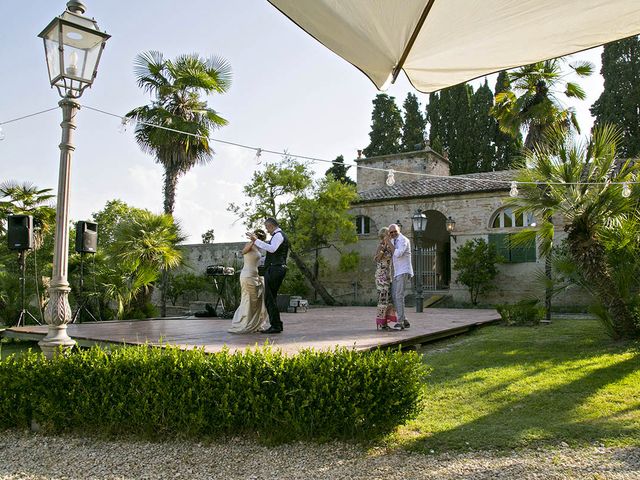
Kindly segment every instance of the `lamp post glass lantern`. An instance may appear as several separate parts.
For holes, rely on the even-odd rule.
[[[412,217],[413,228],[416,233],[421,233],[425,231],[427,226],[427,220],[426,216],[419,208]]]
[[[96,21],[82,15],[86,10],[85,4],[77,0],[72,0],[67,3],[67,9],[59,16],[53,19],[39,35],[43,39],[51,87],[56,87],[62,99],[59,103],[63,113],[62,132],[56,212],[56,223],[52,278],[49,289],[49,300],[45,313],[45,320],[48,325],[48,335],[38,343],[46,356],[51,357],[58,347],[68,347],[76,344],[66,333],[67,325],[72,319],[68,296],[70,289],[67,277],[68,267],[68,223],[68,207],[71,159],[74,148],[73,135],[76,127],[75,118],[80,107],[77,101],[87,87],[91,86],[96,75],[101,54],[106,42],[110,36],[99,30]]]
[[[102,51],[110,35],[100,31],[95,20],[82,15],[87,9],[81,1],[68,1],[66,10],[59,16],[54,18],[38,36],[43,39],[48,70],[51,85],[56,87],[62,97],[79,98],[87,87],[91,86],[96,76],[98,66]]]
[[[421,209],[418,209],[411,218],[414,234],[414,245],[415,271],[415,287],[416,313],[420,313],[423,312],[423,264],[424,260],[423,249],[419,246],[418,238],[426,231],[427,225],[427,218]]]

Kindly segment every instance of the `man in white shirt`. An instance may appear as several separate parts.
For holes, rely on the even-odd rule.
[[[289,242],[287,237],[282,231],[274,218],[267,218],[265,221],[265,227],[271,236],[271,239],[267,242],[262,241],[256,237],[255,233],[248,233],[247,236],[257,247],[267,251],[264,264],[265,272],[264,276],[265,282],[265,306],[268,312],[270,322],[270,326],[267,330],[262,330],[261,333],[270,334],[278,334],[282,332],[283,326],[277,304],[277,297],[279,289],[286,275],[286,264],[289,247]]]
[[[394,274],[392,284],[392,295],[393,301],[397,314],[397,322],[393,329],[403,330],[410,327],[405,315],[404,294],[406,285],[413,276],[413,270],[411,260],[411,248],[409,239],[400,233],[400,227],[396,224],[392,224],[388,227],[392,243],[394,246],[392,259],[394,270]]]

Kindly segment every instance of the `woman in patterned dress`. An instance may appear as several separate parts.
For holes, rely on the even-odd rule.
[[[390,290],[391,280],[391,263],[393,248],[390,237],[388,233],[388,228],[384,227],[379,232],[379,243],[374,258],[376,263],[375,280],[376,286],[378,293],[378,300],[376,318],[376,325],[378,330],[388,331],[392,330],[387,323],[396,321],[395,312],[392,302]]]

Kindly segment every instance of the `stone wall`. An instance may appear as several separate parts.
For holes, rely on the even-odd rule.
[[[394,176],[396,183],[414,181],[424,177],[408,174],[399,173],[398,171],[445,176],[450,174],[449,161],[434,151],[428,148],[427,150],[388,155],[368,158],[361,158],[356,160],[358,167],[362,166],[378,168],[386,170],[392,169],[396,171]],[[385,187],[388,172],[366,168],[357,168],[357,191],[360,192],[374,188]]]
[[[181,245],[180,247],[184,254],[186,266],[183,270],[190,273],[202,274],[206,272],[206,267],[210,265],[221,265],[235,267],[241,270],[243,263],[242,250],[246,242],[234,242],[230,243],[192,244]]]
[[[243,265],[242,249],[246,242],[235,242],[233,243],[191,244],[180,245],[180,248],[184,255],[185,265],[172,273],[177,274],[183,274],[190,273],[200,275],[205,274],[207,266],[212,265],[222,265],[236,268],[237,272]],[[212,287],[210,291],[201,292],[198,302],[188,298],[180,297],[175,307],[168,302],[168,311],[169,315],[177,315],[183,313],[196,303],[200,306],[196,308],[191,308],[192,311],[203,309],[206,303],[214,304],[217,298]],[[155,289],[153,294],[152,301],[155,305],[160,305],[160,289]],[[213,285],[213,277],[210,284]]]

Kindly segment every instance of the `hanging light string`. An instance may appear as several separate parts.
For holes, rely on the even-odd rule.
[[[42,114],[55,110],[59,109],[59,107],[57,106],[51,108],[30,114],[19,117],[4,121],[0,122],[0,125],[4,125],[15,122]]]
[[[438,179],[446,179],[463,180],[484,183],[490,183],[510,186],[510,193],[513,197],[518,195],[517,185],[563,185],[567,186],[574,185],[623,185],[623,196],[628,191],[630,196],[629,185],[640,183],[639,181],[612,182],[581,182],[577,183],[559,182],[528,182],[482,178],[475,178],[461,175],[453,176],[440,175],[417,172],[410,172],[378,167],[360,165],[308,156],[295,154],[267,149],[205,136],[135,119],[137,123],[177,133],[204,139],[219,143],[238,147],[254,151],[256,162],[261,165],[261,154],[266,153],[317,162],[336,164],[370,170],[383,172],[387,174],[386,185],[391,186],[395,184],[395,173]],[[109,112],[90,106],[84,105],[84,108],[118,118],[124,123],[134,119]]]
[[[526,182],[510,180],[504,180],[485,178],[475,178],[461,175],[451,176],[414,172],[400,171],[386,168],[360,165],[332,160],[271,150],[230,141],[223,140],[183,131],[169,127],[131,118],[86,105],[82,106],[86,109],[117,118],[121,121],[121,131],[125,131],[128,124],[133,120],[137,123],[181,134],[204,139],[223,144],[251,150],[255,152],[255,160],[258,165],[262,163],[261,154],[266,153],[310,161],[342,165],[357,168],[383,172],[387,174],[385,184],[392,187],[395,183],[395,173],[437,179],[460,180],[484,183],[489,183],[510,186],[510,196],[518,196],[518,185],[563,185],[567,186],[576,185],[623,185],[622,195],[626,198],[631,194],[630,185],[640,184],[640,181],[606,182],[581,182],[577,183],[561,182]],[[1,122],[0,126],[49,112],[60,108],[56,106],[42,111]]]

